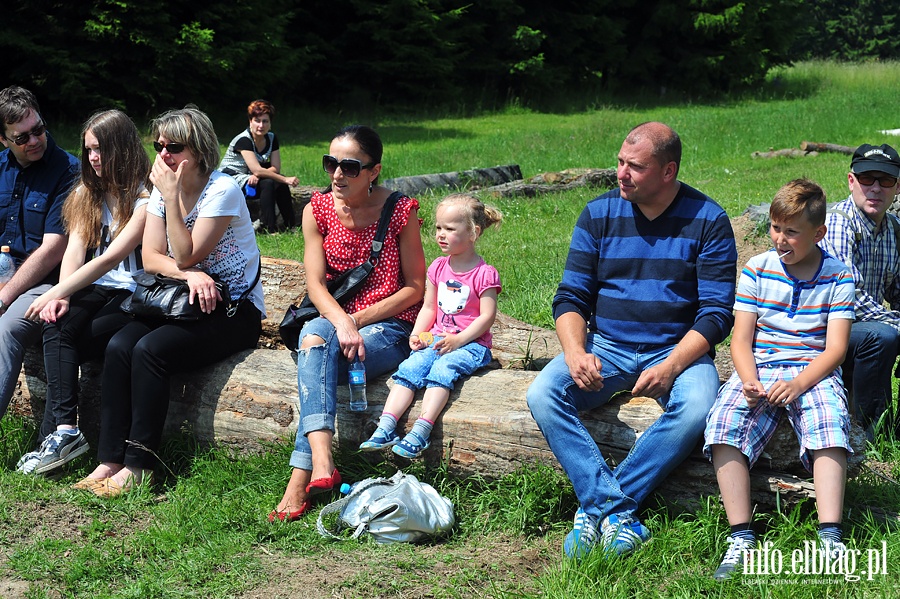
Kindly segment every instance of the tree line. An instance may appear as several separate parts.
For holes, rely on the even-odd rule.
[[[45,111],[77,120],[97,107],[118,107],[140,117],[192,101],[207,109],[234,109],[257,97],[310,106],[378,105],[419,110],[435,107],[492,107],[516,101],[537,105],[597,91],[661,94],[670,89],[694,98],[725,93],[757,85],[772,67],[803,58],[880,59],[900,57],[897,15],[874,0],[554,0],[345,0],[339,3],[323,0],[198,0],[162,4],[122,0],[67,2],[63,0],[12,0],[4,9],[2,81],[27,86],[37,93]]]

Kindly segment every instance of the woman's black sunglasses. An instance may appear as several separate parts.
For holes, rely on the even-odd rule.
[[[358,177],[362,169],[369,169],[378,163],[374,163],[363,164],[360,160],[347,158],[339,161],[333,156],[327,154],[323,156],[323,168],[328,174],[333,175],[339,166],[344,176],[351,178]]]
[[[178,154],[184,151],[186,146],[181,143],[171,142],[164,144],[154,141],[153,146],[157,153],[161,153],[164,148],[171,154]]]

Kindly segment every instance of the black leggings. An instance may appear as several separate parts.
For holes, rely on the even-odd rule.
[[[212,314],[194,322],[134,320],[119,331],[110,341],[106,351],[101,394],[101,427],[98,451],[99,460],[136,468],[152,468],[157,464],[154,454],[158,450],[168,410],[171,374],[191,371],[217,362],[239,351],[255,347],[261,331],[261,313],[249,300],[242,303],[234,317],[227,317],[225,305],[220,303]]]
[[[286,184],[270,179],[260,179],[256,187],[260,205],[260,220],[264,228],[269,232],[277,232],[276,204],[281,214],[285,228],[292,228],[296,226],[291,193],[289,188]]]
[[[123,300],[131,295],[131,291],[91,285],[71,295],[68,312],[55,323],[44,323],[43,328],[43,346],[47,388],[45,412],[40,431],[41,440],[54,431],[58,425],[78,425],[78,393],[79,365],[90,360],[100,358],[113,335],[132,320],[131,316],[121,311],[120,306]]]

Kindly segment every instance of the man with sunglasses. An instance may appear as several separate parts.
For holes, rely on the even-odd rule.
[[[900,345],[900,222],[895,215],[886,213],[897,194],[900,174],[900,156],[894,148],[886,144],[878,146],[863,143],[853,154],[848,180],[850,196],[830,209],[826,221],[827,233],[820,246],[850,267],[856,285],[855,320],[852,326],[848,350],[843,366],[843,379],[853,402],[852,411],[872,440],[876,423],[892,402],[891,376]],[[882,431],[898,433],[897,422],[887,422]],[[890,310],[883,304],[889,302]]]
[[[80,173],[80,161],[57,146],[47,131],[36,100],[31,92],[18,86],[10,86],[0,92],[0,119],[3,125],[0,141],[6,149],[0,152],[0,244],[9,246],[17,268],[14,278],[0,288],[0,418],[5,413],[21,370],[25,349],[40,340],[41,324],[23,318],[27,309],[35,299],[50,288],[58,279],[59,267],[67,242],[62,220],[62,204]]]

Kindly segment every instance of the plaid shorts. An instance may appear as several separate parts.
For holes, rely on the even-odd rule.
[[[710,445],[720,444],[736,447],[747,456],[751,467],[755,464],[774,432],[783,412],[786,411],[799,442],[801,463],[811,472],[811,450],[842,447],[852,454],[849,435],[850,423],[845,390],[837,370],[785,407],[775,407],[762,398],[753,409],[748,406],[737,371],[719,390],[716,402],[707,417],[703,451],[707,458],[711,458]],[[804,366],[772,365],[758,366],[758,375],[763,387],[767,389],[778,380],[793,380],[802,370]]]

